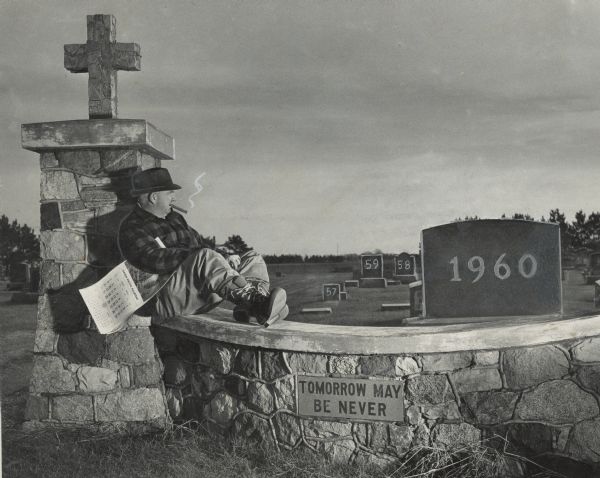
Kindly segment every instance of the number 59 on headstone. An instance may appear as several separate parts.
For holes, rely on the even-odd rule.
[[[340,284],[334,283],[329,284],[323,284],[323,301],[340,301],[340,295],[341,289]]]
[[[370,255],[372,254],[361,255],[361,278],[383,278],[383,254]]]

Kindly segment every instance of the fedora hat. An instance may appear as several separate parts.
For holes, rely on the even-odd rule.
[[[165,168],[153,168],[136,172],[131,176],[131,187],[130,194],[135,197],[143,194],[152,192],[176,190],[181,189],[181,186],[173,183],[169,171]]]

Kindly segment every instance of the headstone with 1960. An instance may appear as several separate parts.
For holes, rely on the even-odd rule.
[[[423,230],[421,239],[423,263],[423,316],[428,317],[482,317],[505,316],[554,315],[562,313],[560,233],[559,226],[555,224],[518,220],[477,220],[452,223]]]

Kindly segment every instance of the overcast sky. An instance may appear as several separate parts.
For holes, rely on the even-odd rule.
[[[178,203],[186,208],[197,176],[203,187],[186,219],[204,235],[215,235],[220,243],[230,234],[238,234],[263,253],[342,253],[381,249],[388,252],[417,251],[420,230],[466,216],[495,217],[520,211],[539,218],[558,206],[570,221],[579,208],[587,213],[600,210],[600,2],[560,1],[289,1],[56,1],[0,0],[0,212],[39,228],[39,166],[37,154],[20,149],[20,125],[24,123],[87,118],[87,74],[72,74],[63,68],[63,44],[86,42],[86,14],[111,13],[117,17],[117,41],[141,44],[142,72],[119,72],[119,118],[144,118],[175,138],[177,159],[163,164],[183,187]]]

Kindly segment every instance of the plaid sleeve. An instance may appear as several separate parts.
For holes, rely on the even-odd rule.
[[[125,258],[135,266],[148,272],[160,274],[169,273],[176,269],[190,254],[190,248],[173,247],[161,248],[152,235],[151,235],[142,227],[130,227],[121,230],[119,236],[119,244]]]

